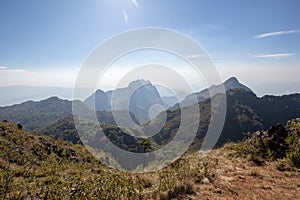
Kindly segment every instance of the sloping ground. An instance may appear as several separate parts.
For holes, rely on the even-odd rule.
[[[218,164],[208,168],[211,181],[208,179],[202,184],[195,184],[194,187],[196,194],[190,197],[193,199],[271,199],[269,200],[276,199],[280,200],[285,199],[300,199],[300,170],[294,169],[287,171],[280,171],[277,169],[281,161],[267,162],[262,166],[258,166],[252,162],[250,162],[246,159],[242,158],[230,158],[230,154],[232,150],[229,149],[231,144],[220,149],[212,151],[209,155],[209,160],[218,160]]]
[[[7,199],[198,199],[296,199],[300,199],[300,171],[296,168],[281,168],[282,160],[273,162],[263,161],[260,166],[246,158],[234,157],[235,148],[236,144],[228,144],[221,148],[211,151],[208,157],[200,159],[198,153],[187,155],[159,171],[145,174],[131,174],[110,169],[93,158],[83,146],[55,140],[45,136],[39,136],[22,130],[20,126],[6,122],[0,122],[0,199]]]

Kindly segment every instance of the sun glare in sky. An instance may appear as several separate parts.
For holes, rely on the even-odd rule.
[[[146,27],[160,27],[178,31],[192,38],[204,48],[215,64],[223,80],[235,76],[250,87],[259,95],[270,94],[282,94],[294,92],[300,92],[300,80],[298,76],[300,72],[300,15],[299,10],[300,2],[292,0],[264,1],[257,0],[240,2],[232,0],[224,1],[191,0],[187,1],[175,0],[100,0],[87,2],[82,0],[76,1],[61,1],[57,0],[45,1],[32,0],[15,2],[16,1],[2,0],[0,4],[0,24],[1,28],[0,47],[0,87],[15,85],[46,86],[65,87],[72,88],[76,80],[77,74],[86,58],[98,45],[117,34],[134,29]],[[169,59],[170,55],[162,54],[134,54],[115,64],[112,70],[105,80],[105,89],[112,89],[120,74],[130,70],[137,63],[149,63],[150,56],[158,55],[151,60],[159,60],[164,64],[175,68],[180,65],[188,78],[193,79],[192,72],[178,59]],[[195,84],[195,88],[200,90],[204,85]]]

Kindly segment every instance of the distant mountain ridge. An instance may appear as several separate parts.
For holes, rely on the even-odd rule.
[[[52,97],[41,101],[29,101],[19,104],[4,107],[0,107],[0,121],[7,120],[16,123],[20,123],[26,129],[32,131],[39,132],[46,127],[62,119],[72,117],[72,104],[75,103],[74,105],[79,106],[88,115],[91,113],[88,111],[85,104],[78,100],[72,101],[59,99],[58,97]],[[96,113],[99,123],[103,123],[107,124],[116,125],[116,123],[112,114],[110,111],[97,111]],[[125,114],[128,111],[117,111],[118,116],[123,117],[125,122],[126,118]],[[129,113],[133,121],[138,124],[138,121],[132,113]]]
[[[221,145],[229,141],[236,141],[244,139],[245,135],[243,133],[266,129],[273,124],[280,123],[284,124],[289,120],[300,116],[300,94],[294,94],[279,96],[272,96],[268,95],[260,98],[256,96],[253,92],[247,91],[244,89],[231,89],[226,92],[227,104],[225,123],[219,139],[218,140],[217,145]],[[180,125],[181,115],[180,108],[167,111],[167,120],[159,133],[154,136],[153,140],[160,144],[166,144],[171,141],[177,132]],[[191,148],[199,148],[201,145],[209,127],[211,118],[211,99],[209,98],[198,103],[200,111],[200,118],[198,132]],[[162,116],[159,115],[156,119],[149,124],[154,127],[161,121]],[[212,98],[218,98],[219,94],[215,94]]]
[[[272,96],[268,95],[263,97],[258,97],[252,92],[241,89],[231,89],[226,92],[227,104],[227,109],[225,123],[219,139],[217,143],[219,146],[229,141],[238,141],[244,139],[245,135],[242,133],[251,132],[258,130],[265,130],[273,124],[280,123],[284,124],[289,120],[300,116],[300,94],[294,94],[279,96]],[[161,130],[155,135],[149,138],[159,145],[164,145],[171,141],[176,134],[180,125],[181,115],[181,109],[180,108],[173,110],[169,110],[166,112],[167,116],[167,120]],[[192,150],[198,149],[201,145],[206,134],[211,118],[211,100],[210,98],[198,103],[200,112],[199,128],[191,148]],[[59,135],[59,138],[63,136],[65,131],[61,125],[62,124],[68,123],[68,121],[60,120],[47,127],[47,135]],[[148,130],[151,130],[151,126],[155,128],[162,121],[162,116],[159,115],[149,123],[143,125],[144,127],[148,126]],[[68,131],[73,133],[77,131],[72,129]],[[218,98],[218,93],[212,98]]]
[[[29,129],[27,130],[35,131],[45,127],[49,124],[54,122],[61,118],[71,115],[72,107],[72,103],[71,101],[59,99],[58,97],[52,97],[45,100],[35,102],[33,101],[29,101],[19,104],[11,106],[0,107],[0,120],[8,120],[17,123],[23,124],[24,128]]]
[[[98,111],[127,110],[134,114],[139,123],[142,124],[152,119],[149,115],[149,110],[151,106],[157,104],[162,106],[165,110],[169,108],[179,102],[175,96],[161,97],[156,87],[152,85],[150,81],[141,80],[137,80],[130,83],[127,87],[109,91],[105,92],[101,90],[98,90],[84,101],[90,109]],[[197,96],[198,102],[204,101],[208,98],[217,94],[221,87],[224,86],[225,90],[227,91],[231,89],[243,89],[247,91],[252,92],[252,90],[246,86],[240,83],[235,77],[231,77],[223,83],[217,85],[213,85],[208,88],[210,89],[205,89],[199,92],[192,94]],[[188,95],[184,101],[188,104],[196,103],[191,101],[191,95]],[[154,110],[154,116],[156,116],[162,110]],[[114,106],[112,109],[112,103]],[[178,106],[174,108],[178,108],[179,104]]]
[[[36,101],[40,101],[54,96],[58,96],[59,98],[66,99],[72,99],[72,94],[73,90],[72,88],[50,87],[45,87],[25,86],[8,86],[4,87],[0,87],[0,92],[1,96],[0,101],[0,106],[5,106],[17,104],[30,100]]]
[[[211,86],[207,89],[205,89],[199,92],[197,92],[193,94],[192,95],[196,95],[199,103],[200,102],[203,101],[215,95],[220,91],[221,91],[221,87],[224,87],[225,91],[227,91],[233,89],[243,89],[246,91],[250,92],[254,93],[253,92],[251,89],[244,85],[239,82],[236,77],[231,77],[222,83],[217,85],[213,85]],[[187,102],[191,100],[191,95],[189,95],[188,95],[185,100]]]
[[[141,80],[137,80],[130,83],[127,87],[109,91],[105,92],[101,90],[98,90],[84,101],[84,102],[90,109],[98,111],[126,110],[129,110],[129,112],[133,113],[136,118],[139,122],[141,124],[151,120],[149,114],[149,110],[153,105],[158,104],[163,107],[167,107],[167,105],[162,99],[156,88],[152,85],[150,81]],[[157,115],[160,112],[154,110]]]
[[[241,133],[261,129],[265,129],[272,124],[283,123],[290,119],[300,117],[300,94],[294,94],[278,96],[267,95],[259,98],[247,87],[239,83],[234,77],[224,82],[224,86],[227,90],[226,94],[227,100],[227,110],[225,124],[218,144],[222,144],[228,140],[238,141],[244,137]],[[62,100],[56,97],[53,97],[48,99],[36,102],[30,101],[16,105],[4,107],[0,107],[0,120],[8,120],[13,122],[22,124],[24,128],[38,132],[46,128],[52,130],[50,127],[58,121],[72,116],[72,101]],[[180,108],[175,108],[166,112],[167,116],[163,129],[157,134],[152,139],[158,144],[168,143],[173,137],[180,125],[181,113]],[[132,99],[127,99],[129,103],[133,101],[135,105],[146,105],[148,109],[154,103],[158,102],[163,104],[159,95],[151,83],[147,82],[141,88],[134,93],[135,97],[134,102]],[[211,109],[210,97],[198,102],[199,107],[201,114],[200,122],[195,144],[200,144],[210,123]],[[111,111],[97,111],[97,116],[100,123],[117,125]],[[121,99],[124,93],[131,91],[127,88],[118,90],[117,94],[121,109],[125,98]],[[145,124],[139,124],[144,126],[151,124],[154,126],[161,122],[163,116],[160,115]],[[143,107],[136,107],[137,111],[131,108],[135,113],[148,114],[148,110]],[[125,119],[129,110],[119,110],[118,115]],[[132,111],[130,114],[132,120],[138,124],[140,123]],[[114,94],[111,92],[105,93],[100,91],[100,96],[104,94],[109,98]],[[86,104],[80,101],[75,101],[83,107],[87,107]],[[202,98],[207,90],[197,93]],[[58,125],[65,123],[61,121],[56,127],[60,130],[65,130]],[[151,99],[153,93],[156,93],[157,98]],[[129,87],[132,87],[136,84],[140,86],[138,81]],[[218,94],[216,94],[211,98],[218,98]],[[144,98],[150,99],[144,104]],[[212,88],[221,86],[210,86]],[[48,135],[53,135],[48,131]]]

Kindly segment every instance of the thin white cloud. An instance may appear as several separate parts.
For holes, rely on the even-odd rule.
[[[299,79],[300,69],[296,63],[292,64],[282,65],[282,63],[263,63],[258,66],[254,63],[255,64],[246,63],[237,63],[239,62],[233,64],[231,63],[226,64],[226,66],[218,67],[218,70],[223,80],[226,80],[228,77],[235,76],[244,84],[251,88],[256,94],[260,96],[268,94],[286,94],[291,93],[300,92],[299,85]]]
[[[75,71],[66,70],[48,71],[31,71],[23,69],[7,69],[5,70],[0,70],[0,87],[5,86],[17,85],[38,86],[47,86],[68,87],[73,86],[75,82],[76,78],[77,75]]]
[[[5,66],[0,66],[0,69],[7,69],[9,67]]]
[[[204,57],[206,55],[186,55],[187,58],[197,58]]]
[[[29,71],[22,69],[8,69],[6,70],[2,70],[0,73],[0,74],[4,74],[17,73],[29,72]]]
[[[123,11],[123,17],[127,25],[128,23],[129,25],[129,19],[126,11],[124,9]]]
[[[131,0],[135,7],[138,8],[139,8],[139,4],[137,0]]]
[[[266,54],[256,55],[253,57],[260,58],[282,58],[289,57],[294,55],[294,53],[281,53],[279,54]]]
[[[284,35],[296,33],[300,33],[300,30],[290,30],[288,31],[282,31],[270,32],[257,35],[256,35],[253,37],[259,39],[264,38],[274,36]]]

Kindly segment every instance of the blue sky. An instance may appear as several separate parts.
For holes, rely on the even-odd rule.
[[[236,76],[260,95],[268,93],[275,94],[294,92],[300,92],[300,80],[298,76],[300,72],[300,1],[294,0],[254,0],[248,1],[228,0],[224,1],[208,0],[95,0],[88,1],[80,0],[48,0],[44,1],[34,0],[19,1],[11,0],[0,0],[0,86],[17,85],[52,86],[72,87],[77,73],[82,63],[93,49],[102,42],[113,35],[136,28],[149,27],[159,27],[173,29],[181,32],[191,37],[204,47],[215,63],[223,79],[232,76]]]

